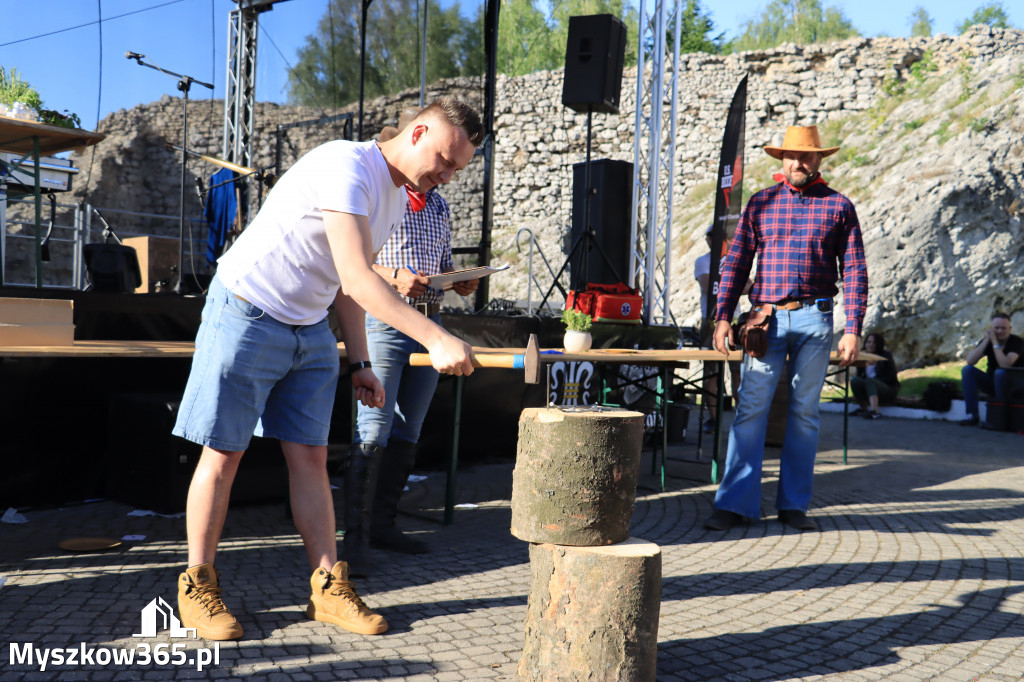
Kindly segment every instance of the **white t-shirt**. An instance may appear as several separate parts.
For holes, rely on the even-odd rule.
[[[226,288],[264,310],[274,318],[286,324],[309,325],[323,320],[341,285],[327,239],[321,211],[328,210],[366,216],[369,220],[373,252],[377,252],[402,221],[407,200],[404,187],[395,187],[384,158],[374,142],[333,141],[317,147],[298,160],[277,182],[257,215],[231,247],[219,260],[217,275]]]

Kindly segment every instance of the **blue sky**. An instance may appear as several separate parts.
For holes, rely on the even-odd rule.
[[[14,69],[41,93],[47,108],[77,112],[84,128],[94,129],[98,120],[112,111],[154,101],[166,93],[178,97],[177,80],[142,66],[124,56],[126,50],[143,54],[162,68],[215,84],[214,92],[194,85],[189,96],[193,101],[224,97],[228,16],[235,3],[231,0],[0,0],[0,66]],[[328,0],[287,0],[261,15],[256,90],[260,101],[285,102],[288,66],[296,63],[296,52],[326,10]],[[986,0],[824,0],[823,5],[839,7],[863,35],[908,35],[913,9],[923,5],[934,20],[933,32],[955,33],[955,26]],[[710,11],[717,30],[730,38],[740,33],[744,22],[757,16],[769,0],[703,0],[702,5]],[[1018,0],[1004,0],[1002,4],[1014,26],[1024,27],[1024,4]],[[480,0],[461,0],[465,12],[471,14]],[[97,20],[102,9],[102,44]]]

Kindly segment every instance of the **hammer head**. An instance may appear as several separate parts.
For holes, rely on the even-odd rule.
[[[536,334],[530,334],[524,357],[524,379],[526,384],[540,384],[540,353]]]

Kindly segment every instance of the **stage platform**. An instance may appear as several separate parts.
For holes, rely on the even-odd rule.
[[[192,342],[198,329],[204,299],[199,296],[177,296],[170,294],[125,294],[0,286],[0,297],[71,299],[74,303],[75,340],[86,346],[95,341],[136,341],[153,349],[130,358],[103,352],[104,344],[93,344],[94,352],[78,357],[36,355],[0,358],[0,423],[2,427],[5,474],[0,480],[0,506],[47,506],[97,497],[125,496],[112,487],[124,487],[125,429],[118,428],[116,405],[124,405],[126,395],[152,407],[142,429],[132,423],[135,457],[193,461],[198,448],[170,435],[165,410],[183,392],[192,357],[174,342]],[[522,371],[497,369],[476,373],[464,383],[459,457],[462,462],[515,456],[518,417],[524,407],[545,404],[544,386],[523,384]],[[523,315],[479,315],[443,313],[443,325],[475,346],[524,347],[531,333],[537,333],[542,347],[560,347],[563,328],[558,319]],[[442,377],[421,440],[421,465],[442,466],[450,453],[452,416],[455,406],[453,377]],[[601,324],[594,327],[595,348],[676,347],[679,335],[675,327]],[[352,401],[347,381],[337,391],[330,441],[334,448],[346,448],[351,438]],[[158,485],[149,469],[141,468],[135,485],[139,491]],[[268,454],[261,463],[269,468],[267,474],[280,478],[283,467],[268,467],[274,455]]]

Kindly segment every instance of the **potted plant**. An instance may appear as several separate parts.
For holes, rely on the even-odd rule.
[[[564,350],[568,352],[582,352],[590,349],[592,344],[592,337],[590,331],[592,324],[591,315],[574,310],[568,309],[562,313],[562,321],[566,328],[563,343]]]

